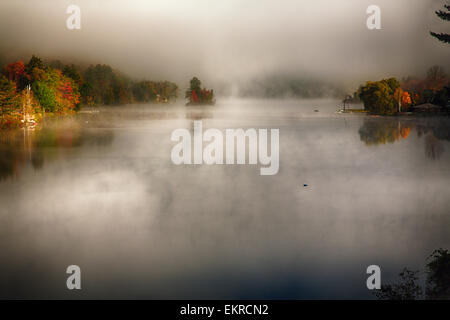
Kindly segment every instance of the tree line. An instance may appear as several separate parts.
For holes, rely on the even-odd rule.
[[[84,69],[73,64],[64,64],[57,60],[45,64],[41,58],[33,55],[27,64],[20,60],[9,63],[1,69],[0,82],[0,127],[12,127],[20,125],[25,113],[32,115],[33,119],[37,119],[46,113],[57,113],[64,114],[78,110],[83,105],[119,105],[140,102],[146,103],[153,102],[168,102],[177,98],[178,92],[178,86],[174,83],[167,81],[134,81],[107,65],[98,64],[90,66]]]
[[[430,103],[441,107],[445,110],[449,110],[450,94],[450,79],[443,68],[439,66],[433,66],[428,70],[427,75],[423,78],[413,77],[409,76],[399,81],[395,78],[390,78],[377,81],[369,81],[359,87],[359,89],[351,96],[344,101],[349,102],[356,102],[361,101],[364,105],[365,109],[374,114],[389,115],[401,112],[409,111],[412,107],[427,103]]]

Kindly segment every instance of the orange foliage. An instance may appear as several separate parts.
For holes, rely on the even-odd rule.
[[[400,131],[400,134],[403,139],[407,139],[410,134],[411,130],[411,128],[407,127],[402,127]]]
[[[401,102],[402,106],[410,106],[412,102],[410,94],[407,91],[403,92],[403,93],[401,97]]]

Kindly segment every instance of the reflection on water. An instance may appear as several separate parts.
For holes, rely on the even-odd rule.
[[[45,162],[50,160],[58,156],[58,153],[54,150],[80,147],[84,145],[88,145],[105,146],[111,144],[113,137],[112,131],[105,131],[93,133],[81,127],[79,123],[68,119],[59,122],[55,122],[42,128],[26,129],[15,130],[0,132],[0,179],[4,179],[18,175],[21,167],[27,164],[31,164],[34,169],[38,170],[42,168]]]
[[[326,100],[288,101],[245,101],[223,101],[212,108],[146,105],[90,110],[63,121],[50,120],[34,132],[17,131],[1,134],[0,227],[0,298],[361,298],[374,298],[366,287],[366,267],[372,264],[380,264],[384,281],[396,280],[398,271],[406,266],[414,270],[422,268],[426,257],[437,247],[450,248],[449,123],[445,118],[395,118],[335,113],[339,102]],[[179,128],[190,128],[196,119],[202,119],[204,128],[280,128],[280,170],[276,176],[259,176],[259,166],[214,165],[176,166],[170,160],[172,130]],[[82,291],[76,292],[66,290],[66,267],[72,264],[80,265],[82,272]]]
[[[359,132],[361,140],[365,142],[365,144],[369,146],[381,144],[392,143],[401,139],[407,139],[411,131],[411,124],[406,122],[402,122],[398,120],[384,119],[372,119],[370,120],[365,120],[364,123],[360,129]]]
[[[389,143],[393,143],[409,137],[412,130],[417,132],[417,137],[424,137],[425,145],[425,154],[428,158],[433,160],[438,159],[442,156],[444,149],[443,141],[450,141],[450,122],[448,118],[431,118],[401,119],[384,117],[384,118],[366,119],[359,130],[360,139],[368,146],[374,146]]]

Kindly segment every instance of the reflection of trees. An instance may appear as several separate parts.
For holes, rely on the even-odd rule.
[[[401,139],[407,139],[411,131],[411,127],[409,123],[401,122],[397,120],[377,119],[372,119],[370,120],[365,120],[363,124],[359,130],[360,138],[365,144],[369,146],[389,143],[393,143]]]
[[[444,152],[444,147],[441,140],[450,141],[450,130],[449,123],[448,119],[424,119],[417,124],[416,128],[418,137],[425,136],[425,153],[427,157],[433,160],[439,159]]]
[[[0,180],[4,179],[15,174],[17,167],[23,162],[22,160],[21,153],[19,153],[13,148],[9,148],[2,145],[0,148]]]
[[[83,130],[77,126],[63,126],[59,127],[54,127],[31,130],[26,129],[3,132],[0,132],[0,180],[16,175],[21,167],[27,164],[31,164],[34,169],[38,170],[42,168],[47,160],[56,155],[55,152],[49,152],[53,148],[71,148],[86,145],[106,146],[111,144],[113,137],[112,131],[99,131]]]
[[[427,157],[433,160],[438,159],[440,158],[444,151],[444,149],[442,143],[432,134],[428,134],[425,139],[425,153]]]
[[[430,159],[434,160],[440,158],[444,152],[444,146],[442,140],[450,141],[450,131],[449,120],[444,118],[440,119],[432,118],[416,119],[413,125],[412,121],[408,121],[397,119],[389,119],[384,118],[380,119],[366,119],[359,130],[360,139],[367,145],[370,146],[395,142],[403,139],[407,139],[413,129],[417,131],[417,135],[420,139],[424,135],[425,149],[425,155]]]
[[[213,118],[213,114],[211,111],[207,110],[198,110],[194,111],[191,111],[186,113],[186,119],[194,120],[211,119]]]
[[[437,139],[450,141],[450,123],[449,119],[444,118],[442,119],[425,119],[419,122],[416,126],[418,137],[420,137],[429,133],[433,134]]]
[[[397,283],[382,285],[380,290],[375,291],[374,293],[377,298],[381,300],[405,300],[428,299],[439,300],[450,299],[450,254],[449,250],[439,249],[433,252],[428,258],[425,270],[426,280],[425,291],[419,284],[419,271],[411,271],[405,268],[399,275],[400,279]],[[425,292],[425,297],[423,295],[424,290]]]

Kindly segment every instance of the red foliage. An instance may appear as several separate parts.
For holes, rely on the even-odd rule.
[[[18,62],[9,63],[4,69],[4,73],[8,79],[17,83],[18,81],[24,77],[28,77],[27,76],[25,72],[25,65],[23,61],[16,61]]]
[[[203,89],[202,92],[202,96],[203,100],[208,101],[209,101],[210,97],[211,91],[206,89]]]
[[[74,92],[71,84],[70,81],[65,81],[60,88],[61,91],[63,95],[63,98],[67,100],[72,104],[75,105],[79,103],[79,94],[75,94]]]
[[[194,91],[196,90],[192,90],[191,97],[191,102],[197,103],[199,102],[199,98],[196,92]]]

